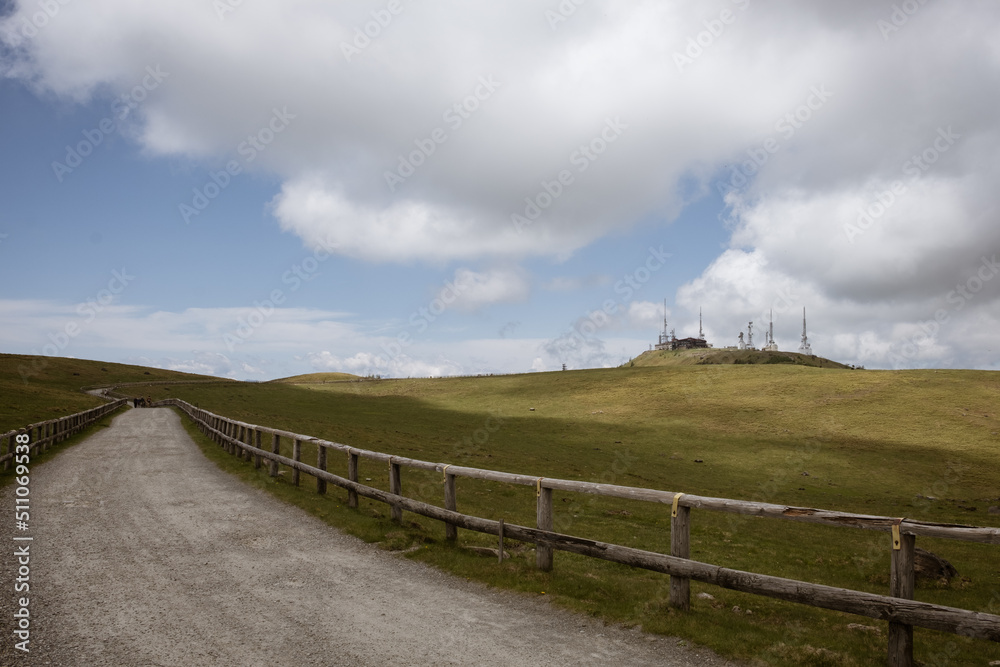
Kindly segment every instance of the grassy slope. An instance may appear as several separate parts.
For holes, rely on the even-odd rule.
[[[102,384],[163,380],[210,379],[205,376],[127,365],[86,360],[22,355],[0,354],[0,412],[0,432],[94,407],[103,403],[102,399],[80,392],[81,387]]]
[[[950,522],[999,525],[985,507],[1000,504],[1000,474],[995,465],[1000,429],[1000,375],[973,371],[837,371],[783,364],[646,367],[479,378],[316,384],[301,387],[277,384],[216,388],[195,385],[156,389],[233,417],[383,451],[432,460],[546,476],[592,480],[702,494]],[[770,664],[876,665],[885,662],[885,624],[694,584],[693,591],[710,591],[716,600],[695,599],[691,614],[678,614],[666,608],[668,578],[560,553],[553,574],[535,573],[528,550],[500,567],[440,542],[442,526],[408,515],[403,529],[386,522],[387,508],[363,501],[361,513],[346,510],[340,490],[325,498],[290,489],[284,478],[272,482],[249,467],[227,461],[256,484],[280,490],[319,515],[364,537],[397,548],[425,546],[410,555],[468,577],[536,594],[542,591],[571,608],[693,639],[734,657]],[[721,565],[881,593],[888,590],[888,535],[727,516],[697,511],[692,514],[692,557]],[[556,493],[556,530],[663,552],[669,551],[669,509],[659,506]],[[922,539],[919,544],[951,560],[963,577],[948,586],[920,584],[917,599],[979,610],[1000,610],[1000,586],[995,547]],[[532,525],[534,494],[527,488],[458,480],[459,510]],[[917,630],[918,659],[929,661],[946,650],[954,664],[976,664],[1000,657],[995,645]],[[440,476],[404,471],[404,494],[441,503]],[[362,462],[361,474],[386,489],[388,476],[382,467]],[[848,622],[880,626],[882,636],[849,631]],[[489,544],[487,537],[461,532],[463,544]],[[344,474],[345,462],[332,460],[330,469]],[[753,610],[753,615],[732,612],[733,606]]]

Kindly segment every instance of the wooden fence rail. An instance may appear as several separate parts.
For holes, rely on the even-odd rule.
[[[690,579],[739,591],[889,621],[889,665],[913,665],[912,627],[916,626],[1000,643],[1000,616],[911,600],[914,592],[913,552],[917,535],[1000,545],[1000,528],[922,522],[916,520],[707,497],[648,489],[530,476],[424,461],[374,452],[287,431],[231,420],[175,399],[167,399],[155,405],[173,405],[185,412],[205,434],[235,456],[270,461],[270,475],[277,476],[279,464],[291,468],[296,485],[302,472],[315,477],[318,493],[325,493],[328,483],[347,490],[350,507],[356,507],[359,496],[389,504],[393,521],[400,521],[404,510],[444,522],[448,539],[455,539],[458,527],[536,544],[536,567],[550,571],[556,549],[655,571],[670,575],[670,604],[684,610],[690,606]],[[890,596],[886,596],[725,568],[690,559],[690,509],[708,510],[892,533]],[[671,506],[671,555],[667,555],[553,532],[552,490],[569,491],[667,504]],[[468,515],[456,511],[455,476],[532,486],[536,492],[536,528],[527,527]],[[402,493],[402,471],[403,467],[440,473],[444,481],[444,508],[405,497]],[[358,458],[383,462],[389,469],[390,488],[389,492],[358,483]],[[327,449],[346,454],[348,478],[327,471]],[[301,442],[317,445],[317,466],[311,466],[301,461]],[[281,437],[293,442],[292,459],[279,454]],[[272,434],[270,449],[261,448],[261,433]]]
[[[15,456],[16,439],[18,435],[29,435],[29,454],[33,456],[38,453],[47,451],[51,446],[72,436],[96,421],[117,410],[127,402],[123,399],[118,399],[92,409],[53,419],[35,423],[0,434],[0,460],[4,471],[8,471]]]

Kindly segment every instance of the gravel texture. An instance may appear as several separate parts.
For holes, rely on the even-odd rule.
[[[14,650],[11,624],[16,560],[8,549],[0,564],[5,591],[0,665],[223,665],[227,666],[324,665],[731,665],[705,649],[681,647],[676,640],[611,626],[555,608],[543,600],[495,590],[451,576],[347,536],[298,509],[242,484],[207,461],[184,431],[178,416],[169,409],[131,409],[115,418],[114,424],[31,471],[30,655]],[[13,545],[13,485],[0,492],[4,518],[0,538]]]

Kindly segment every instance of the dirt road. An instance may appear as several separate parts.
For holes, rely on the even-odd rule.
[[[492,590],[447,575],[342,534],[304,512],[238,482],[205,459],[183,430],[178,415],[167,409],[137,409],[117,415],[113,425],[31,471],[31,654],[16,652],[11,638],[12,593],[3,594],[3,635],[0,659],[4,665],[376,665],[725,665],[729,663],[704,651],[677,647],[677,641],[614,628],[551,607],[544,601]],[[0,538],[13,545],[13,486],[0,493],[5,526],[0,526]],[[0,557],[3,588],[11,592],[16,558]]]

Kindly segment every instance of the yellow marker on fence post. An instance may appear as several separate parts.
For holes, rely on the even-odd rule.
[[[673,499],[671,517],[673,518],[677,517],[678,513],[678,502],[680,498],[685,494],[682,493],[676,493]]]

